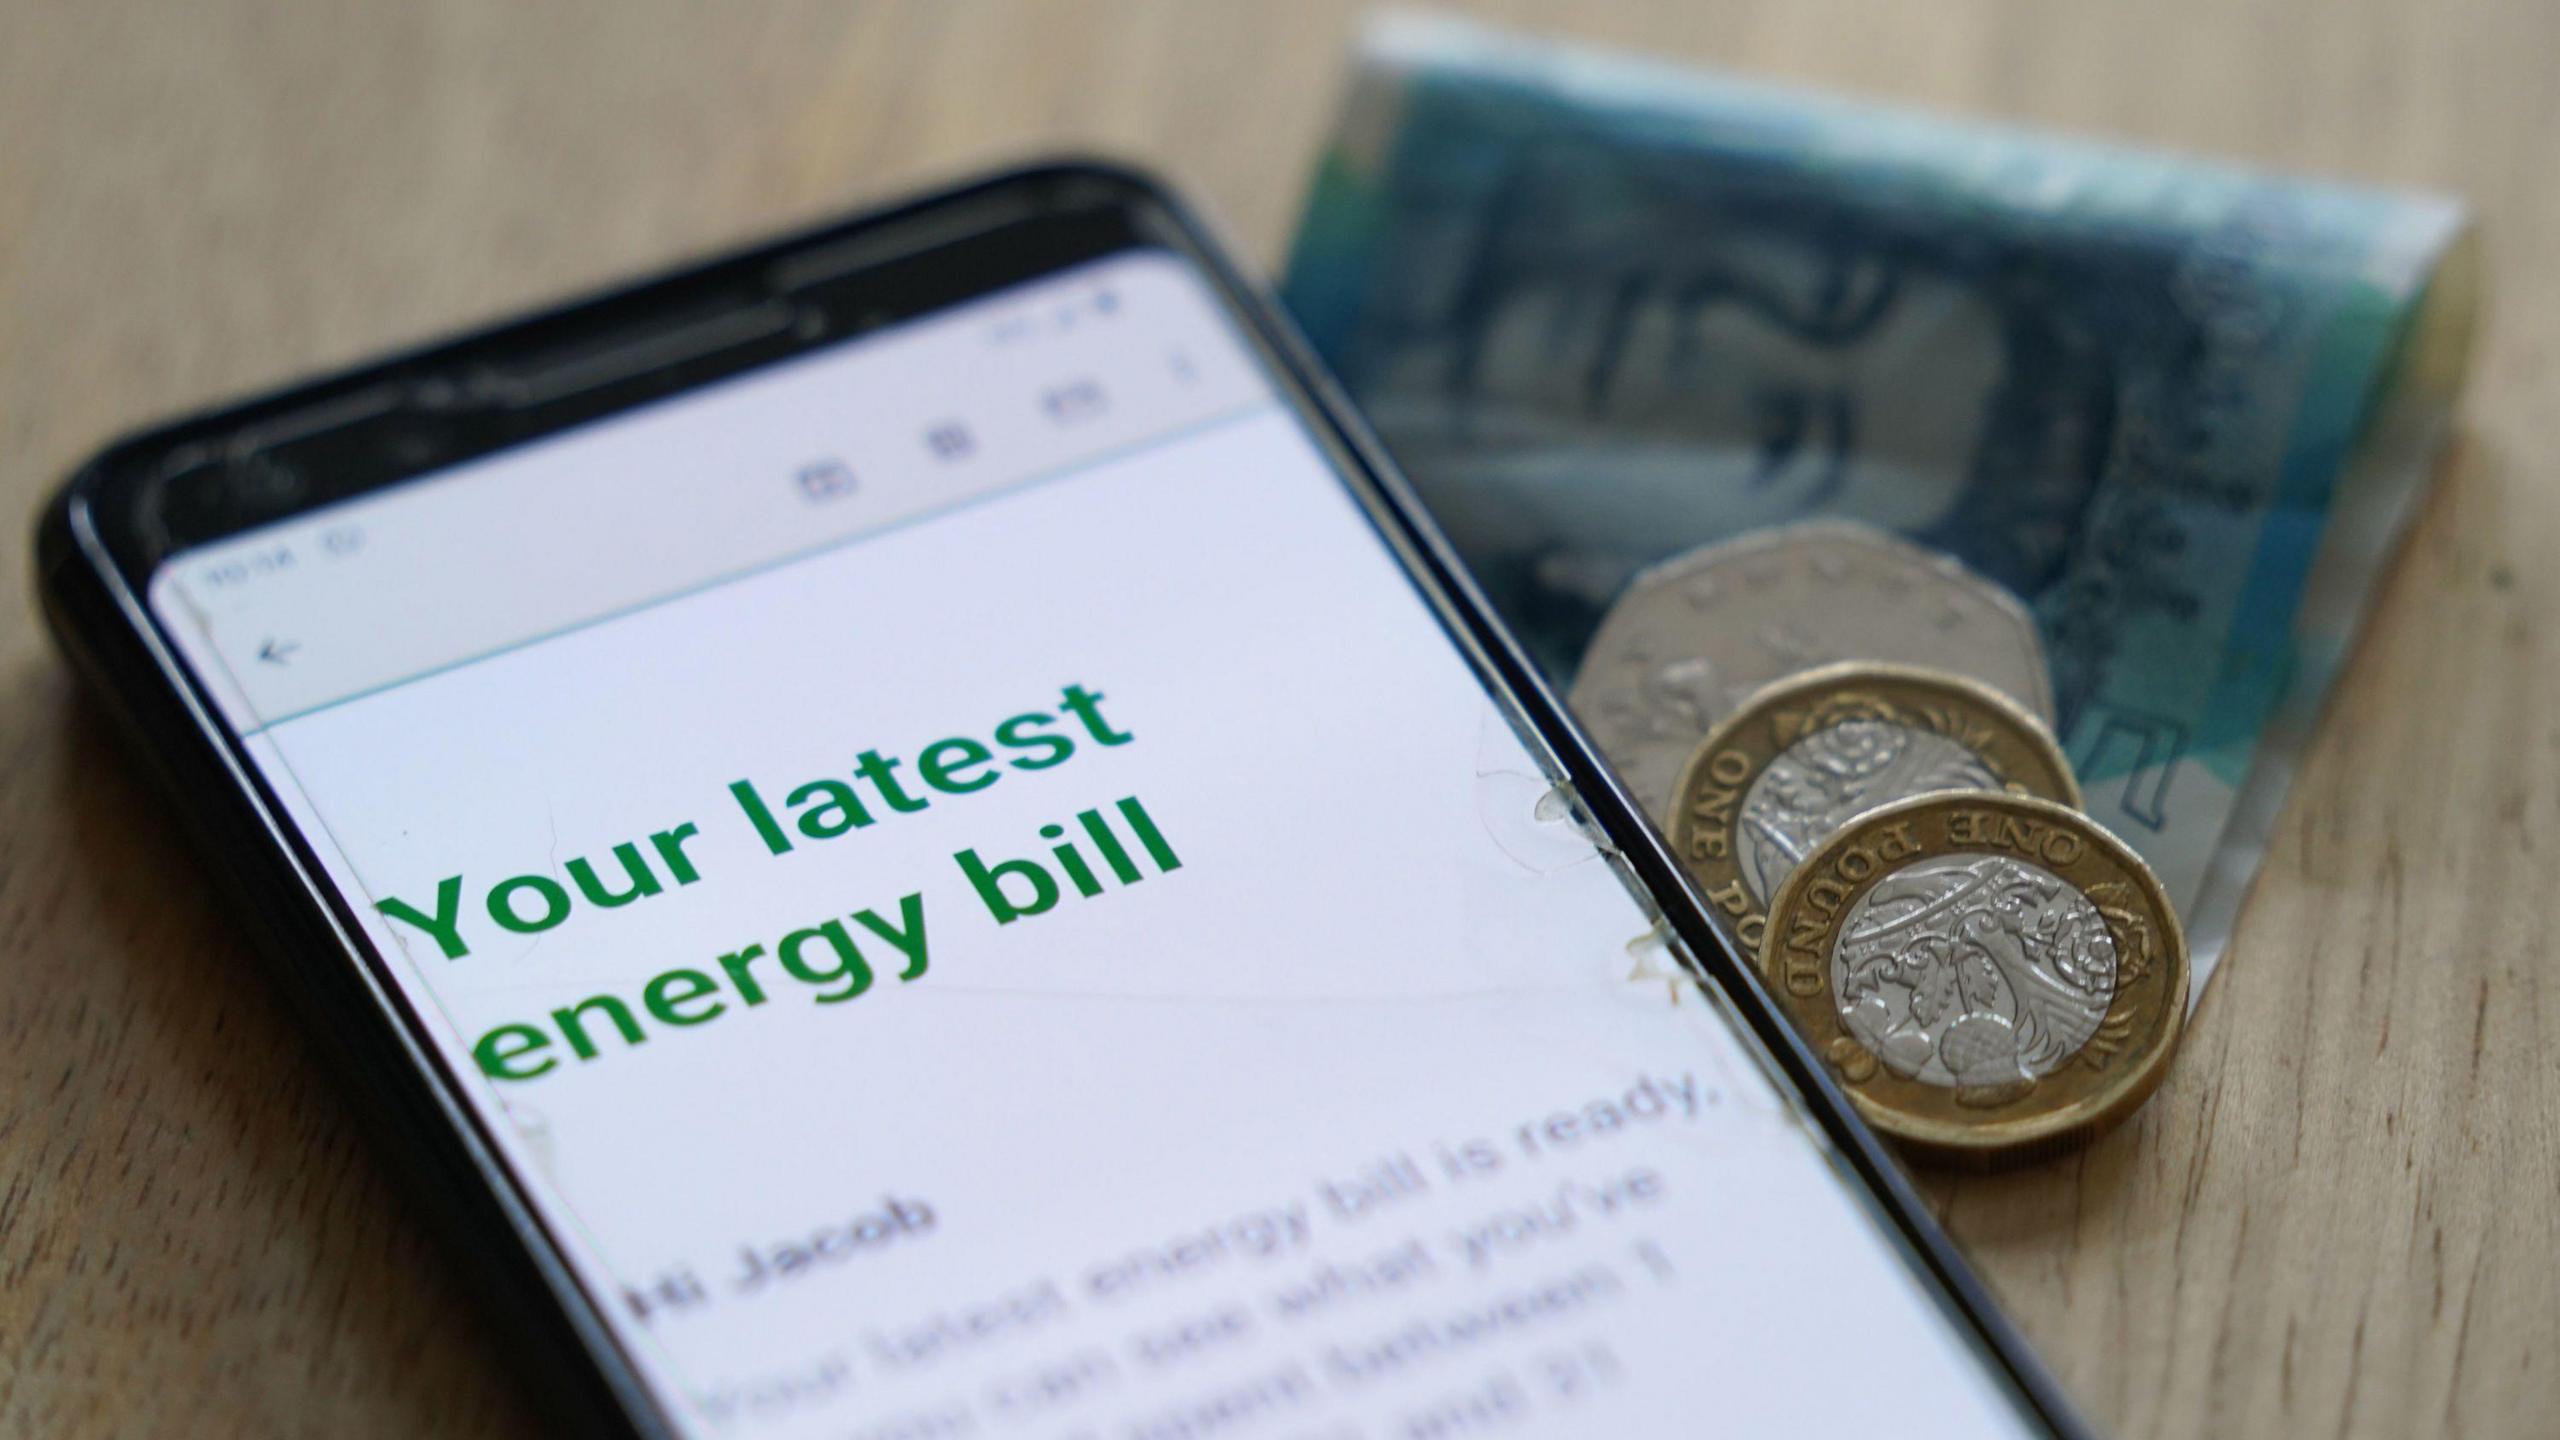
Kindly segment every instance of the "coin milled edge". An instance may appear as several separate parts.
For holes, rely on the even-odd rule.
[[[1995,792],[1949,791],[1896,801],[1857,817],[1816,846],[1782,884],[1770,907],[1771,923],[1755,958],[1768,991],[1868,1124],[1918,1159],[1963,1168],[1990,1169],[2028,1163],[2079,1148],[2113,1128],[2145,1103],[2161,1082],[2182,1042],[2188,1017],[2188,952],[2181,921],[2152,868],[2127,843],[2081,812],[2052,802]],[[1810,995],[1793,988],[1781,956],[1782,922],[1810,888],[1872,829],[1893,825],[1927,809],[1970,804],[2080,831],[2126,873],[2160,921],[2155,967],[2145,972],[2165,1001],[2166,1021],[2156,1041],[2114,1082],[2057,1110],[2014,1119],[1952,1122],[1911,1115],[1870,1097],[1843,1066],[1842,1045],[1871,1056],[1840,1021],[1829,988],[1830,947],[1837,944],[1836,921],[1826,925],[1823,970]],[[2098,1037],[2125,1033],[2138,1018],[2138,1005],[2120,991],[2111,998]],[[1881,866],[1845,887],[1830,914],[1843,918],[1866,892],[1899,867]],[[2121,955],[2133,945],[2118,906],[2111,907],[2086,891]],[[2010,854],[2003,848],[1961,848],[1939,853]],[[2082,1064],[2095,1036],[2065,1064]],[[2051,869],[2046,860],[2028,854],[2029,862]]]

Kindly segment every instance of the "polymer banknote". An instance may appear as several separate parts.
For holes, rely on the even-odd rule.
[[[1560,687],[1571,684],[1602,617],[1640,571],[1708,545],[1809,518],[1859,520],[1946,555],[2013,592],[2042,632],[2055,727],[2096,819],[2125,836],[2159,875],[2189,927],[2198,993],[2224,946],[2312,722],[2427,476],[2457,393],[2475,301],[2470,225],[2452,199],[2318,182],[1835,99],[1631,59],[1558,48],[1457,22],[1398,16],[1371,28],[1297,235],[1283,294],[1518,634]]]

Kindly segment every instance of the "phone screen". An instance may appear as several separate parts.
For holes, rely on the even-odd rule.
[[[1119,254],[174,557],[153,575],[148,601],[377,950],[371,983],[475,1110],[499,1159],[667,1412],[699,1432],[843,1437],[1665,1435],[1833,1430],[1983,1436],[2022,1424],[2010,1389],[1728,1018],[1651,946],[1647,904],[1579,824],[1485,679],[1208,283],[1163,251]]]

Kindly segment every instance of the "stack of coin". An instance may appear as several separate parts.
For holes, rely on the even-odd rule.
[[[1984,1165],[2032,1158],[2089,1140],[2138,1106],[2163,1075],[2184,1023],[2187,957],[2177,918],[2149,869],[2126,845],[2082,814],[2071,768],[2033,704],[2049,694],[2033,629],[2013,600],[1959,566],[1858,526],[1806,525],[1680,558],[1642,576],[1605,621],[1574,695],[1621,771],[1642,794],[1668,745],[1685,745],[1685,760],[1658,800],[1646,796],[1721,921],[1868,1122],[1924,1159]],[[1927,666],[1852,658],[1808,667],[1788,661],[1878,653],[1925,657]]]
[[[1641,571],[1612,605],[1583,653],[1569,700],[1646,812],[1661,817],[1681,768],[1706,732],[1764,685],[1827,662],[1883,659],[1963,675],[1998,689],[2050,727],[2054,714],[2049,670],[2033,619],[2009,592],[1946,558],[1861,523],[1809,520],[1702,547]]]

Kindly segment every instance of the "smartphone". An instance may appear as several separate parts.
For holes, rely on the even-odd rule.
[[[41,523],[41,585],[55,632],[155,771],[406,1178],[564,1431],[837,1437],[1367,1437],[2081,1433],[1872,1139],[1705,920],[1701,902],[1286,323],[1161,186],[1104,165],[1068,164],[991,178],[124,440],[79,471]]]

